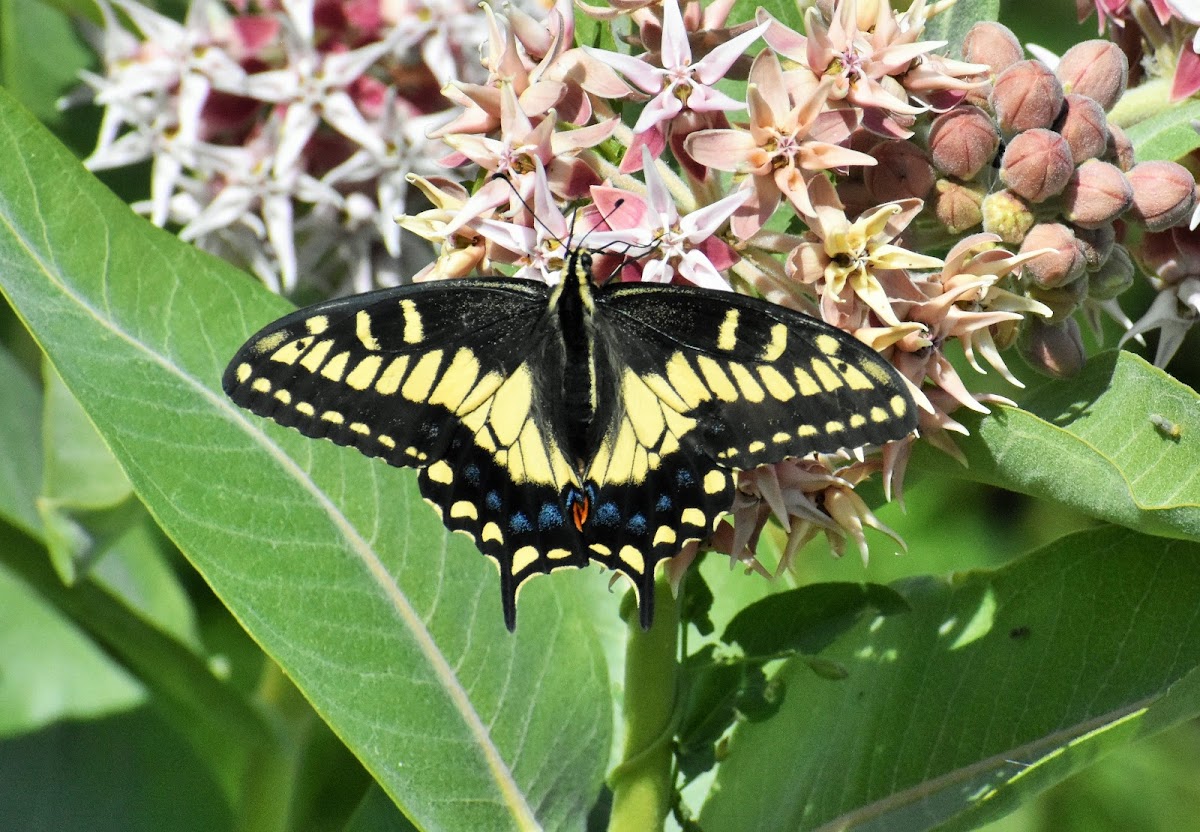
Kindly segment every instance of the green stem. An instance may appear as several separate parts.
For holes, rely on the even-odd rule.
[[[1167,79],[1156,79],[1127,90],[1108,115],[1109,120],[1121,127],[1125,128],[1165,111],[1170,105],[1169,98],[1170,84]]]
[[[674,783],[672,741],[679,669],[678,658],[679,607],[666,580],[660,578],[655,587],[656,620],[650,630],[643,632],[639,626],[637,609],[631,605],[625,617],[629,631],[626,658],[624,724],[625,740],[622,761],[608,777],[614,796],[608,832],[653,832],[661,830],[670,808]]]

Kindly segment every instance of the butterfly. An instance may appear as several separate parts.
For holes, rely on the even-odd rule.
[[[643,628],[652,624],[655,567],[691,542],[704,541],[733,503],[737,471],[790,458],[899,440],[917,428],[917,413],[905,381],[885,359],[851,335],[804,314],[745,295],[679,285],[594,280],[589,251],[570,247],[558,285],[517,278],[467,278],[401,286],[318,303],[268,324],[241,347],[223,375],[223,390],[239,405],[311,437],[330,439],[396,466],[417,468],[419,489],[449,529],[467,534],[498,565],[504,622],[515,629],[517,590],[532,576],[595,562],[629,577],[636,591]]]

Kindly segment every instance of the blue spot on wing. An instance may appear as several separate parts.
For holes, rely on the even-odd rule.
[[[493,490],[488,492],[485,498],[485,504],[490,511],[499,511],[501,507],[501,499],[499,493]]]
[[[562,514],[558,507],[550,503],[545,503],[541,508],[538,517],[538,527],[543,530],[551,527],[555,527],[563,525],[564,519]]]
[[[516,512],[511,517],[509,521],[509,527],[513,532],[522,533],[533,531],[533,525],[527,516],[522,512]]]
[[[685,487],[692,485],[694,483],[694,479],[690,471],[685,469],[681,469],[676,472],[676,481],[678,486]]]
[[[479,468],[475,463],[470,463],[464,467],[463,471],[464,477],[468,483],[474,486],[478,486],[481,479],[481,473]]]
[[[669,495],[663,494],[659,498],[656,504],[656,511],[661,512],[665,512],[670,510],[672,503]]]
[[[630,517],[626,523],[626,529],[631,533],[638,536],[645,536],[647,531],[647,521],[643,514],[639,513]]]
[[[615,503],[611,502],[607,502],[598,506],[592,521],[600,525],[611,526],[618,524],[620,517],[620,513]]]

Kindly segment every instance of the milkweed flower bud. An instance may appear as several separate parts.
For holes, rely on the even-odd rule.
[[[1064,93],[1060,81],[1046,65],[1036,60],[1024,60],[1013,64],[998,75],[994,83],[990,98],[1001,131],[1006,135],[1036,128],[1049,128],[1058,116],[1064,102]]]
[[[1125,92],[1129,70],[1127,57],[1115,43],[1099,39],[1082,42],[1072,47],[1061,57],[1056,73],[1066,91],[1087,96],[1093,99],[1106,111],[1110,110]]]
[[[1064,216],[1071,222],[1083,228],[1094,228],[1111,222],[1130,207],[1134,198],[1134,192],[1129,180],[1123,172],[1114,165],[1094,159],[1086,162],[1073,172],[1064,193]]]
[[[1135,273],[1135,269],[1131,256],[1124,246],[1114,246],[1109,258],[1098,270],[1088,275],[1088,294],[1090,298],[1101,301],[1115,299],[1133,285]]]
[[[1012,139],[1005,151],[1000,172],[1001,179],[1012,191],[1031,202],[1038,203],[1060,193],[1071,178],[1074,167],[1069,146],[1062,136],[1048,129],[1038,128],[1021,132]]]
[[[913,143],[905,141],[886,141],[878,144],[869,152],[878,163],[863,170],[865,184],[878,203],[893,201],[914,197],[923,200],[933,188],[936,178],[936,173],[923,151]]]
[[[1021,245],[1020,250],[1022,254],[1040,250],[1049,250],[1024,264],[1024,271],[1039,288],[1057,288],[1084,275],[1085,259],[1074,235],[1068,227],[1060,223],[1038,223],[1031,228]]]
[[[1114,124],[1108,123],[1108,142],[1106,152],[1107,159],[1113,163],[1124,172],[1128,173],[1136,163],[1135,152],[1132,144],[1123,129]]]
[[[973,178],[983,167],[992,161],[999,146],[1000,136],[993,119],[981,109],[971,106],[960,106],[940,115],[933,121],[929,135],[929,147],[934,165],[944,173],[964,180]]]
[[[1052,314],[1048,321],[1055,323],[1071,318],[1087,297],[1088,285],[1087,279],[1082,277],[1052,288],[1045,288],[1031,287],[1029,291],[1029,297],[1041,303],[1050,309]]]
[[[975,24],[965,36],[961,49],[964,60],[970,63],[986,64],[992,68],[993,73],[998,73],[1024,58],[1022,48],[1016,36],[1008,27],[996,22],[984,21]]]
[[[959,183],[944,179],[936,183],[936,195],[934,208],[937,219],[952,234],[957,235],[979,224],[982,220],[982,210],[981,206],[984,196],[984,190],[982,185],[967,183]]]
[[[1106,152],[1109,139],[1107,120],[1104,111],[1097,102],[1086,96],[1072,93],[1065,96],[1064,107],[1055,126],[1055,130],[1065,138],[1071,150],[1073,161],[1079,164],[1089,159],[1098,158]]]
[[[1151,232],[1161,231],[1181,223],[1189,218],[1196,203],[1196,183],[1188,170],[1175,162],[1163,161],[1150,161],[1135,165],[1127,175],[1133,190],[1133,200],[1131,214]]]
[[[1070,378],[1077,374],[1085,364],[1086,358],[1078,325],[1073,318],[1067,318],[1057,323],[1050,323],[1031,317],[1027,321],[1018,340],[1018,350],[1029,366],[1039,373],[1058,379]]]
[[[1008,190],[1002,190],[986,195],[981,204],[984,231],[998,235],[1006,243],[1019,244],[1034,223],[1035,217],[1027,205],[1015,194]]]
[[[1089,272],[1097,270],[1105,263],[1113,250],[1115,242],[1115,229],[1112,223],[1107,223],[1088,229],[1080,227],[1072,227],[1076,238],[1076,242],[1084,256],[1086,264],[1086,268]]]

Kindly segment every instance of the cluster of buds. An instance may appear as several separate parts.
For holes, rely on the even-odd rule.
[[[392,217],[405,210],[409,191],[408,174],[438,171],[428,132],[449,119],[451,104],[440,92],[450,82],[483,79],[476,56],[488,30],[487,17],[469,0],[404,0],[398,3],[262,0],[255,3],[193,0],[182,24],[131,0],[97,0],[104,27],[90,34],[103,61],[103,74],[84,73],[85,87],[63,104],[93,101],[105,108],[99,143],[85,164],[94,171],[151,161],[151,198],[134,206],[157,224],[181,228],[181,236],[254,272],[274,291],[294,293],[303,277],[308,293],[365,289],[400,282],[401,234]]]
[[[1083,23],[1095,10],[1101,35],[1107,32],[1126,55],[1131,71],[1131,84],[1141,83],[1143,74],[1148,72],[1161,77],[1171,77],[1171,101],[1180,101],[1200,91],[1200,33],[1196,30],[1200,22],[1200,7],[1190,0],[1091,0],[1076,0],[1079,21]]]

